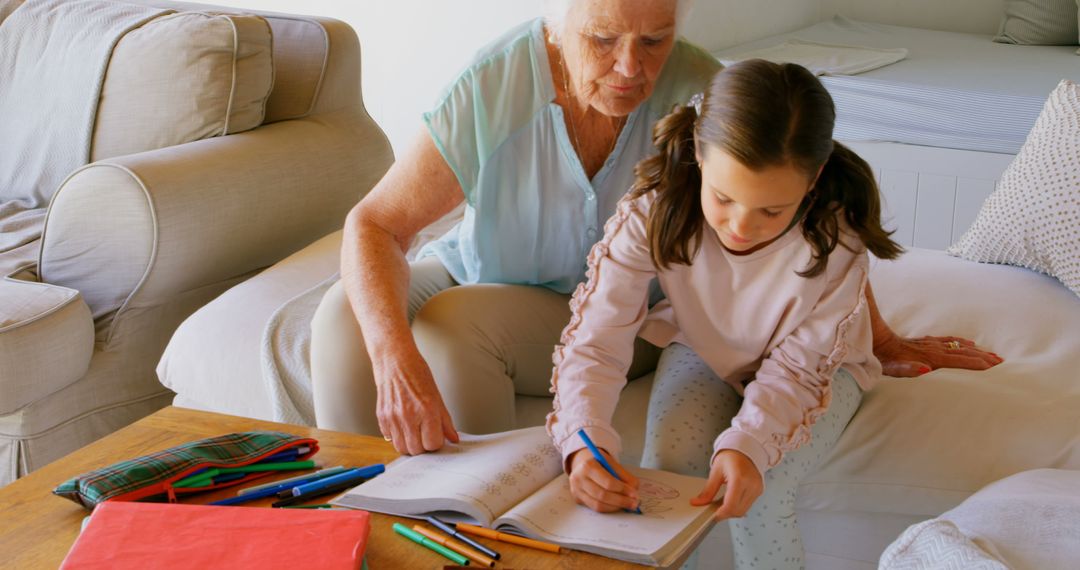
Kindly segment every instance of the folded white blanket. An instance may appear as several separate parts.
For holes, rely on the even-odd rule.
[[[725,65],[744,60],[757,58],[779,63],[794,63],[804,66],[816,75],[854,75],[895,63],[907,57],[908,50],[904,48],[885,49],[864,47],[826,44],[800,40],[787,40],[780,44],[752,51],[723,56],[719,59]]]
[[[90,2],[82,0],[38,0],[22,4],[5,18],[0,29],[0,139],[4,147],[0,155],[0,202],[19,201],[22,210],[45,208],[64,177],[89,161],[91,138],[102,85],[113,47],[130,30],[172,10],[122,3]]]
[[[932,570],[958,568],[972,570],[1010,570],[1002,562],[983,550],[962,532],[950,520],[932,519],[907,528],[882,554],[878,570]]]
[[[1080,471],[1061,469],[1037,469],[1019,473],[986,486],[954,508],[938,517],[909,527],[882,555],[879,570],[893,570],[953,568],[974,568],[990,570],[1034,570],[1076,568],[1080,555]]]

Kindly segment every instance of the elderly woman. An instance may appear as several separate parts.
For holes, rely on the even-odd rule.
[[[634,165],[652,151],[652,126],[674,106],[703,89],[720,64],[710,55],[675,35],[689,8],[689,0],[566,0],[552,3],[549,16],[512,29],[483,50],[444,93],[435,108],[423,116],[425,127],[412,145],[346,219],[340,281],[325,296],[314,317],[311,356],[316,421],[320,427],[385,436],[401,453],[418,454],[457,440],[456,428],[480,434],[514,428],[514,394],[548,396],[552,350],[570,317],[569,294],[584,278],[586,256],[601,236],[602,226],[634,179]],[[875,350],[890,374],[910,376],[941,366],[987,368],[1000,360],[967,342],[948,338],[900,339],[887,327],[873,307]],[[414,235],[465,200],[465,219],[408,264],[404,254]],[[633,378],[654,368],[660,350],[639,340],[628,376]]]

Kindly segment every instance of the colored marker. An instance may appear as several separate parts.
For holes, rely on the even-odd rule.
[[[308,501],[313,498],[348,490],[356,486],[365,482],[367,478],[360,476],[343,480],[336,484],[314,490],[295,496],[289,496],[270,505],[275,508],[287,506]]]
[[[236,467],[221,467],[208,469],[192,476],[187,477],[173,484],[173,488],[186,488],[208,486],[211,482],[216,483],[224,482],[228,480],[242,478],[243,474],[255,472],[295,470],[311,469],[315,467],[314,461],[303,461],[282,462],[274,463],[259,463]],[[241,473],[240,477],[214,479],[220,475]]]
[[[244,488],[239,490],[237,495],[243,495],[271,487],[279,487],[279,490],[286,488],[290,489],[300,484],[309,482],[343,472],[349,469],[343,466],[335,466],[312,473],[289,478],[275,481],[268,483]]]
[[[580,429],[577,433],[583,441],[590,452],[600,465],[611,475],[621,482],[622,480],[617,474],[610,464],[606,460],[586,433],[584,429]],[[639,506],[634,509],[623,509],[627,512],[633,512],[637,514],[643,514]]]
[[[495,567],[495,561],[494,559],[459,541],[451,538],[440,535],[437,531],[423,527],[420,525],[415,525],[411,528],[416,532],[421,534],[429,539],[458,553],[465,556],[483,566],[490,568]]]
[[[240,504],[256,500],[262,498],[274,496],[277,492],[275,488],[269,488],[264,490],[231,497],[209,503],[209,505],[224,506],[229,505]]]
[[[305,461],[298,461],[267,463],[257,463],[243,466],[218,468],[219,473],[223,474],[228,473],[247,473],[272,471],[302,470],[315,468],[315,464],[313,460],[307,460]]]
[[[260,463],[267,462],[294,461],[301,455],[305,454],[310,450],[310,446],[300,446],[295,448],[285,450],[267,457],[259,461]]]
[[[399,523],[394,523],[393,528],[395,532],[411,540],[436,552],[460,565],[469,565],[469,559],[431,540]]]
[[[556,553],[560,553],[560,547],[557,545],[522,537],[516,535],[508,534],[477,526],[463,523],[458,523],[457,528],[462,532],[500,541],[515,544],[549,552]]]
[[[338,482],[349,479],[354,479],[358,477],[367,478],[373,477],[384,472],[386,467],[382,464],[375,464],[362,468],[357,468],[315,481],[294,487],[292,492],[293,496],[298,496],[307,492],[318,490],[338,483]]]
[[[199,487],[208,485],[214,476],[218,475],[221,472],[217,469],[204,469],[198,473],[184,478],[174,483],[172,487],[176,488]]]
[[[434,516],[426,516],[425,519],[431,524],[440,530],[474,548],[494,559],[497,560],[502,556],[497,552],[459,532],[451,525],[446,523]]]

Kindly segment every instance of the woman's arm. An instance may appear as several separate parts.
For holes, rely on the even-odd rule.
[[[884,374],[896,377],[915,377],[939,368],[956,368],[976,370],[985,370],[1000,363],[1004,360],[994,353],[982,350],[972,341],[958,337],[934,337],[906,338],[896,335],[887,324],[880,313],[873,295],[869,283],[866,290],[873,334],[873,353],[881,362]]]
[[[397,160],[371,192],[353,208],[346,219],[341,264],[342,282],[363,334],[371,360],[378,394],[377,417],[383,434],[390,437],[400,453],[416,454],[441,448],[446,438],[457,442],[458,436],[429,369],[414,341],[407,316],[409,269],[405,254],[413,238],[418,232],[450,211],[463,200],[463,193],[452,171],[439,153],[427,132],[422,131],[405,155]]]

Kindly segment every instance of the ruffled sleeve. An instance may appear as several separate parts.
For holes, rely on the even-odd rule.
[[[628,196],[621,200],[615,213],[605,225],[603,238],[592,249],[589,255],[585,282],[578,286],[571,300],[571,319],[555,349],[551,391],[554,395],[554,408],[547,418],[547,430],[564,459],[584,446],[576,432],[584,427],[596,445],[617,456],[621,449],[621,440],[610,424],[632,359],[634,339],[648,312],[648,290],[650,281],[656,274],[649,252],[646,230],[647,210],[652,194],[635,199]]]
[[[729,428],[721,433],[714,442],[714,455],[724,449],[734,449],[748,456],[762,475],[780,462],[784,454],[809,441],[813,424],[827,409],[831,401],[831,384],[833,376],[841,364],[848,362],[868,363],[870,367],[878,366],[871,353],[872,337],[865,293],[867,282],[868,259],[865,253],[855,254],[839,248],[830,257],[824,292],[809,316],[774,348],[763,360],[754,380],[746,386],[743,405]]]

